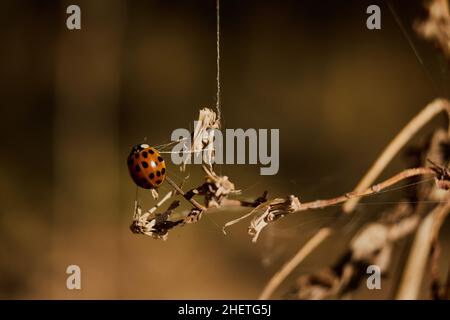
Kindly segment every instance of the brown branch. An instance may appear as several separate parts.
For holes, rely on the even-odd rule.
[[[173,181],[168,177],[166,177],[166,181],[181,195],[187,200],[195,207],[199,210],[202,211],[206,211],[206,208],[192,198],[188,197],[184,191]]]
[[[431,232],[432,245],[431,246],[431,288],[432,294],[434,299],[445,299],[445,287],[441,283],[439,276],[439,260],[441,251],[439,239],[440,232],[443,225],[450,212],[450,204],[441,210],[437,212],[433,225]]]
[[[359,192],[369,187],[391,161],[394,157],[415,134],[434,117],[442,111],[449,113],[450,107],[448,100],[444,99],[436,99],[430,103],[405,126],[387,146],[355,188],[355,192]],[[359,200],[359,197],[355,197],[350,199],[344,204],[343,209],[344,213],[349,213],[353,211]]]
[[[433,234],[436,224],[444,214],[450,210],[450,201],[447,201],[437,206],[422,222],[417,232],[411,249],[409,255],[397,294],[396,299],[402,300],[406,299],[408,300],[417,299],[419,296],[420,288],[432,245],[434,235]]]
[[[396,155],[416,133],[440,112],[446,111],[448,117],[450,114],[450,103],[445,99],[436,99],[430,103],[405,126],[394,138],[387,146],[369,170],[360,181],[353,191],[347,195],[327,200],[322,200],[301,204],[301,208],[297,211],[320,208],[344,202],[343,211],[350,214],[354,209],[362,196],[369,195],[381,191],[381,187],[385,188],[404,179],[401,173],[369,189],[369,187]],[[275,274],[266,287],[261,297],[268,298],[277,287],[287,276],[293,270],[312,252],[307,250],[305,256],[301,259],[293,260],[296,264],[289,265],[288,272],[281,277]],[[314,248],[318,246],[331,235],[331,231],[323,232],[329,228],[323,228],[309,241],[319,239]],[[434,172],[430,172],[428,168],[417,168],[421,170],[410,169],[406,171],[406,175],[411,174],[410,176],[425,174],[435,174]],[[318,238],[318,234],[322,235],[324,233],[326,234]],[[450,132],[450,120],[448,131]],[[298,252],[302,252],[303,248]]]
[[[440,280],[439,267],[439,260],[441,252],[441,248],[440,243],[438,239],[433,239],[430,251],[431,251],[430,256],[430,276],[431,280],[430,287],[431,295],[434,300],[440,300],[442,295],[441,290],[442,288]]]
[[[350,192],[344,195],[329,199],[323,200],[318,200],[301,204],[299,208],[293,213],[297,212],[312,209],[319,209],[338,204],[343,203],[349,200],[353,199],[357,199],[378,193],[383,190],[408,178],[416,176],[425,175],[436,175],[434,168],[424,167],[415,168],[407,169],[384,181],[378,184],[372,186],[362,191],[356,191]]]
[[[358,198],[375,194],[399,182],[411,177],[422,175],[436,175],[436,172],[439,168],[420,167],[418,168],[407,169],[380,183],[360,192],[354,191],[338,197],[325,200],[318,200],[301,204],[295,212],[299,212],[311,209],[318,209],[342,203],[350,199]],[[324,227],[319,230],[305,245],[301,247],[297,254],[289,261],[271,278],[258,299],[268,299],[276,289],[293,270],[314,250],[332,234],[332,229],[328,227]]]
[[[263,290],[259,298],[261,300],[265,300],[269,298],[276,289],[296,267],[329,236],[332,232],[330,228],[326,227],[321,229],[309,240],[303,245],[294,257],[290,260],[272,277]]]

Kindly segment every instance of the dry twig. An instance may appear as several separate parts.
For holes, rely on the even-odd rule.
[[[410,251],[411,253],[407,262],[396,298],[401,300],[408,299],[406,300],[416,299],[419,297],[420,289],[422,281],[432,244],[433,238],[432,232],[437,217],[450,210],[450,202],[446,202],[439,205],[424,219],[419,228],[412,247]]]
[[[305,244],[302,246],[295,256],[284,265],[270,280],[264,288],[259,298],[260,300],[264,300],[269,298],[275,290],[294,269],[313,251],[331,234],[331,228],[322,228]]]
[[[431,168],[427,167],[408,169],[390,178],[383,182],[371,187],[368,187],[398,152],[412,137],[416,132],[440,112],[445,111],[449,116],[450,105],[448,101],[443,99],[437,99],[425,107],[394,139],[388,146],[358,185],[353,192],[347,194],[336,198],[325,200],[321,200],[300,204],[299,211],[311,209],[321,208],[345,202],[343,210],[351,213],[361,197],[369,195],[381,191],[386,188],[407,178],[419,175],[436,175],[440,178],[443,177],[441,168],[435,166]],[[264,294],[260,296],[267,299],[287,275],[280,279],[276,273],[271,279],[266,287]],[[316,248],[322,242],[327,239],[331,232],[326,232],[324,236],[319,238],[320,242],[316,244]],[[262,227],[266,227],[267,223],[274,220],[267,212],[267,219],[262,222]],[[292,260],[295,262],[299,261],[297,265],[291,265],[289,270],[293,270],[296,266],[303,261],[305,257],[300,260]],[[446,184],[445,179],[437,179],[437,183]],[[329,228],[324,228],[318,231],[323,235],[324,230]],[[259,233],[262,228],[253,228]],[[259,218],[257,216],[254,221]],[[300,248],[299,252],[303,251]]]
[[[436,99],[428,105],[405,126],[387,146],[375,162],[361,180],[355,188],[355,192],[359,192],[369,187],[396,155],[417,132],[434,117],[441,112],[445,111],[449,116],[450,110],[450,105],[447,99]],[[356,197],[348,200],[343,207],[343,211],[347,213],[352,212],[360,199]]]

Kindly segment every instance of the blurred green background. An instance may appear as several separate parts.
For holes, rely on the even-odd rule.
[[[246,232],[248,221],[232,227],[226,237],[220,232],[223,223],[247,212],[243,210],[212,212],[198,223],[173,230],[166,242],[132,234],[129,229],[136,189],[128,175],[126,158],[132,146],[146,138],[149,144],[158,145],[169,141],[172,129],[191,128],[200,108],[215,105],[216,77],[215,1],[133,1],[117,0],[77,1],[45,1],[5,0],[0,11],[0,95],[1,99],[0,128],[0,298],[62,299],[79,298],[131,299],[204,298],[256,298],[268,279],[321,224],[330,222],[337,209],[329,209],[286,218],[266,230],[257,244],[252,244]],[[432,45],[417,38],[411,28],[413,20],[424,15],[421,2],[390,1],[422,59],[421,64],[384,1],[251,1],[221,0],[221,62],[223,128],[280,128],[280,170],[276,176],[259,176],[259,166],[221,165],[219,171],[230,177],[245,198],[255,198],[267,189],[271,197],[294,194],[304,201],[337,195],[351,190],[386,144],[420,109],[437,96],[449,96],[448,65]],[[285,283],[277,295],[282,294],[298,275],[332,263],[360,225],[370,220],[387,206],[362,206],[358,209],[361,213],[322,250],[310,258]],[[366,28],[366,7],[371,4],[379,4],[382,11],[382,30],[371,31]],[[82,291],[66,290],[66,267],[71,264],[80,265],[82,274]],[[66,7],[78,3],[82,13],[82,30],[69,32],[66,27]],[[389,284],[377,293],[362,289],[359,297],[391,298],[393,288]],[[204,177],[199,167],[188,167],[190,178],[187,187],[199,185]],[[150,193],[140,190],[139,197],[145,208],[153,204]],[[395,172],[405,164],[398,157],[384,175]],[[178,181],[183,176],[175,166],[169,166],[169,176]],[[391,193],[386,196],[396,200],[400,193]],[[450,259],[443,249],[444,259]]]

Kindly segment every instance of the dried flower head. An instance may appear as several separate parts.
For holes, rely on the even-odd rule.
[[[445,55],[450,58],[450,14],[448,0],[433,0],[427,5],[428,15],[427,19],[415,24],[417,33],[426,39],[434,41],[438,47],[442,49]]]

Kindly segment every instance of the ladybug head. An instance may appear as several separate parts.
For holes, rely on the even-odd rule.
[[[147,144],[137,144],[133,146],[132,149],[131,153],[137,153],[145,149],[151,147]]]

